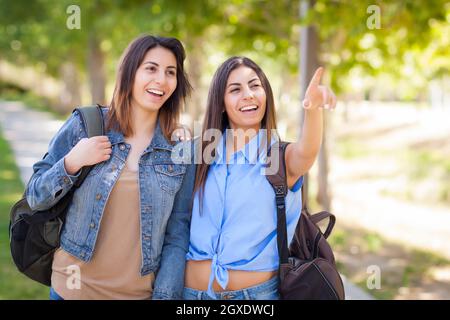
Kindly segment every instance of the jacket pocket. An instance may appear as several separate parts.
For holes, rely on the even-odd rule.
[[[181,185],[184,175],[186,171],[186,165],[164,164],[159,164],[154,166],[158,182],[160,187],[164,190],[174,195],[179,189]]]

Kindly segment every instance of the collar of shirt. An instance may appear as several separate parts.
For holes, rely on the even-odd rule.
[[[257,163],[266,164],[267,158],[267,151],[266,144],[267,138],[265,130],[259,130],[257,134],[253,137],[250,140],[245,146],[231,155],[230,160],[231,164],[239,164],[243,163],[250,164],[255,164]],[[226,164],[226,134],[222,134],[219,142],[216,148],[216,157],[213,164]],[[271,145],[277,142],[277,138],[273,136],[271,138]]]

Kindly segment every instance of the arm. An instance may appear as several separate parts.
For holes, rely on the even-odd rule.
[[[64,163],[64,157],[71,149],[74,144],[78,139],[81,126],[81,120],[76,111],[70,117],[64,124],[52,140],[49,145],[48,151],[44,158],[36,163],[33,167],[34,172],[26,188],[26,195],[28,204],[32,210],[43,210],[51,207],[59,201],[72,187],[78,176],[69,174],[66,170]]]
[[[55,205],[72,187],[81,173],[80,169],[85,166],[90,166],[109,159],[111,152],[111,145],[107,136],[97,136],[87,139],[80,115],[75,111],[62,127],[51,141],[47,153],[42,160],[33,165],[34,173],[29,182],[26,189],[27,202],[32,210],[45,210]]]
[[[190,233],[191,206],[193,189],[195,177],[195,164],[187,164],[187,170],[182,185],[175,198],[174,204],[171,215],[169,219],[163,244],[161,262],[156,276],[152,299],[182,299],[182,294],[184,286],[184,276],[186,256],[188,252]]]
[[[287,146],[286,153],[287,182],[290,189],[299,178],[309,171],[313,164],[319,152],[323,135],[323,112],[322,108],[329,108],[334,109],[336,105],[336,98],[333,92],[325,86],[321,86],[320,82],[323,72],[323,68],[319,68],[315,73],[306,91],[303,106],[306,110],[301,137],[298,141]]]

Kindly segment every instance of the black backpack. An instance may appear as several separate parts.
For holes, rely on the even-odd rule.
[[[9,233],[11,254],[14,262],[21,273],[38,282],[47,286],[51,286],[51,279],[53,256],[60,243],[60,233],[64,224],[68,206],[71,202],[75,191],[83,182],[92,167],[92,166],[82,168],[80,176],[70,191],[52,207],[46,210],[40,211],[35,211],[31,210],[27,202],[25,194],[11,209],[10,216]],[[103,116],[101,106],[95,106],[83,107],[73,110],[79,112],[84,126],[89,137],[104,135]]]
[[[280,280],[279,287],[280,298],[286,300],[345,300],[344,286],[335,264],[334,254],[326,239],[330,235],[335,223],[335,216],[325,211],[313,215],[309,214],[306,204],[307,199],[304,186],[302,189],[302,212],[296,227],[293,239],[288,248],[287,238],[285,198],[288,190],[286,179],[285,150],[288,143],[284,142],[279,142],[270,149],[278,148],[278,170],[276,174],[266,176],[275,191],[277,212],[277,241],[279,257],[279,276]],[[329,217],[329,223],[324,234],[317,225],[320,221]]]

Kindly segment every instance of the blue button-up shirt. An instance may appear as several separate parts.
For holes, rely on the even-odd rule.
[[[187,255],[187,260],[212,260],[211,272],[208,289],[209,294],[214,298],[212,286],[214,277],[224,290],[228,282],[228,270],[265,271],[273,271],[278,269],[279,259],[278,255],[276,231],[277,225],[277,215],[274,190],[263,173],[267,157],[265,152],[257,152],[265,149],[257,147],[264,141],[261,129],[242,149],[231,156],[228,164],[226,163],[225,140],[224,135],[218,146],[215,160],[210,166],[204,190],[202,213],[200,211],[199,196],[198,191],[194,197],[191,226],[189,251]],[[286,196],[286,210],[288,242],[292,240],[296,225],[301,213],[301,189],[302,178],[300,178]],[[276,142],[273,138],[272,144]]]

